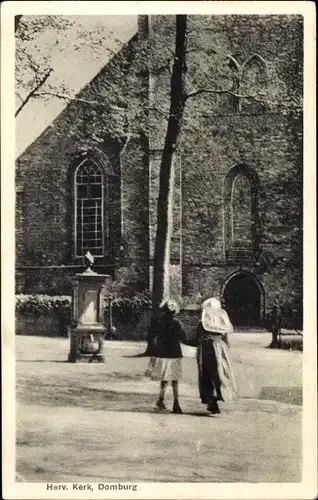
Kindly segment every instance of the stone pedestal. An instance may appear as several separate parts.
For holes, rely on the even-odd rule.
[[[68,358],[68,362],[86,361],[91,362],[93,361],[104,362],[103,346],[106,329],[104,325],[104,312],[105,304],[111,292],[111,276],[98,274],[89,269],[80,274],[76,274],[73,284],[72,311],[72,325],[70,331],[70,350]]]

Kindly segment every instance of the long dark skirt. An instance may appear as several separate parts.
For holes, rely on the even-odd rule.
[[[197,352],[197,357],[199,377],[199,390],[202,403],[207,404],[217,401],[232,401],[238,399],[236,386],[228,348],[221,336],[208,335],[200,341]]]

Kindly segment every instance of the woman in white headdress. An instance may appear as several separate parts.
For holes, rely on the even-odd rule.
[[[160,306],[160,313],[158,318],[153,319],[150,327],[149,338],[151,338],[154,349],[154,356],[150,361],[147,373],[154,380],[160,380],[160,390],[158,399],[156,403],[156,407],[161,410],[167,410],[164,403],[166,388],[171,381],[174,399],[173,406],[173,413],[182,413],[178,397],[178,383],[181,378],[182,358],[182,352],[180,344],[185,338],[185,333],[181,324],[174,316],[179,312],[179,307],[176,301],[169,299],[163,300]]]
[[[196,331],[197,358],[199,377],[199,386],[200,396],[202,403],[207,405],[208,412],[213,415],[219,413],[218,401],[232,401],[238,399],[236,386],[227,343],[227,335],[233,331],[233,327],[225,310],[222,309],[220,301],[216,298],[212,298],[203,302],[201,320]]]

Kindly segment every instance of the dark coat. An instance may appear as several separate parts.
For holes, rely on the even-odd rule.
[[[149,339],[153,346],[153,356],[160,358],[182,358],[182,352],[180,342],[184,342],[186,336],[182,324],[174,317],[168,314],[164,314],[158,318],[153,319],[151,322],[149,332]]]

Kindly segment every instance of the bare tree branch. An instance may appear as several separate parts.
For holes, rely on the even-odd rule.
[[[171,74],[172,63],[172,59],[168,59],[166,63],[166,64],[158,66],[152,67],[151,68],[151,74],[154,75],[158,75],[163,72],[165,71],[169,71]]]
[[[168,46],[164,47],[170,52],[174,59],[175,55],[174,50],[173,50]]]
[[[72,97],[68,95],[63,95],[59,93],[51,91],[41,91],[37,92],[37,90],[33,96],[35,97],[48,96],[50,96],[55,97],[63,100],[80,102],[85,104],[92,105],[97,105],[102,106],[105,104],[99,101],[90,101],[80,98],[76,97]]]
[[[15,117],[19,116],[18,115],[24,107],[29,101],[32,97],[34,97],[37,92],[44,84],[47,80],[51,74],[53,70],[53,68],[50,68],[45,74],[43,77],[37,84],[30,92],[26,98],[24,100],[15,113]]]
[[[154,111],[163,116],[164,116],[167,121],[169,120],[169,115],[165,113],[165,112],[155,107],[150,107],[149,109],[150,111]]]
[[[217,52],[216,50],[212,48],[207,48],[193,47],[189,49],[187,49],[186,54],[197,52],[203,52],[208,55],[212,54],[216,54]]]
[[[15,93],[18,98],[19,98],[21,102],[23,102],[23,98],[22,97],[18,91],[15,92]]]
[[[235,58],[229,54],[225,54],[211,47],[193,47],[189,49],[188,48],[186,54],[198,52],[203,52],[208,55],[217,54],[224,57],[224,58],[229,60],[229,66],[233,68],[237,71],[239,71],[245,64],[246,63],[255,58],[256,58],[265,63],[261,57],[256,54],[254,54],[247,60],[241,68],[241,66]]]
[[[203,94],[225,94],[230,95],[237,98],[246,99],[252,99],[259,102],[265,102],[257,98],[257,94],[249,94],[245,95],[243,94],[239,94],[230,89],[213,89],[201,88],[187,94],[185,98],[186,100],[193,97]]]

